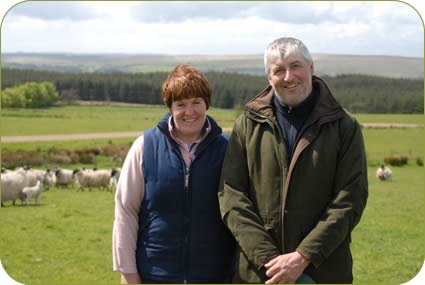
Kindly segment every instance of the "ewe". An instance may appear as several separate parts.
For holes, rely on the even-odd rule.
[[[13,205],[15,205],[15,201],[19,198],[22,202],[22,189],[28,185],[28,180],[26,175],[26,171],[23,169],[18,169],[14,171],[9,171],[1,174],[1,205],[3,206],[3,201],[13,201]]]
[[[39,181],[37,181],[36,185],[31,187],[25,187],[22,191],[22,199],[24,204],[28,204],[27,203],[30,198],[33,198],[34,199],[36,204],[39,204],[40,197],[41,193],[43,190],[43,184]]]
[[[26,172],[28,180],[28,187],[32,187],[36,185],[38,181],[43,181],[46,173],[44,170],[35,169],[29,168]]]
[[[55,171],[56,181],[56,185],[61,186],[68,186],[73,184],[74,183],[73,176],[73,172],[72,170],[64,169],[58,169]]]
[[[377,169],[376,173],[376,177],[380,180],[382,181],[389,180],[392,178],[392,173],[391,169],[387,167],[383,164]]]
[[[74,170],[73,174],[75,181],[75,182],[81,189],[88,188],[96,187],[97,188],[103,188],[108,189],[111,176],[111,171],[109,170],[84,170],[76,169],[78,170]]]
[[[109,183],[109,187],[115,192],[116,187],[121,173],[121,168],[113,168],[111,171],[111,177]]]
[[[47,169],[45,173],[43,181],[42,181],[46,191],[51,187],[54,187],[56,183],[56,176],[54,171],[49,169]]]

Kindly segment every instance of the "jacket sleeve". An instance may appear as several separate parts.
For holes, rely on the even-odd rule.
[[[360,126],[355,119],[350,119],[341,121],[340,130],[340,142],[342,146],[338,155],[338,159],[334,182],[333,197],[317,224],[298,246],[297,251],[311,260],[314,266],[318,267],[345,239],[350,238],[351,232],[360,220],[361,216],[366,205],[368,194],[367,163],[363,139]]]
[[[221,215],[225,224],[230,230],[239,244],[240,249],[252,266],[259,270],[272,258],[280,254],[279,250],[272,238],[265,228],[264,223],[258,214],[256,207],[250,198],[248,190],[250,186],[246,152],[244,128],[241,117],[235,123],[224,160],[219,193],[219,199]]]

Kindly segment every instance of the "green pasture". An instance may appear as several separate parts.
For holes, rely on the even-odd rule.
[[[414,160],[418,157],[424,158],[424,149],[423,145],[425,138],[423,129],[397,129],[392,128],[388,129],[363,129],[363,134],[365,142],[367,157],[370,165],[377,165],[383,161],[385,157],[392,156],[407,156],[410,160]],[[122,144],[131,144],[135,138],[117,138],[115,139],[78,140],[64,141],[40,142],[14,143],[1,143],[1,149],[13,151],[20,150],[46,150],[50,148],[68,149],[87,148],[106,145],[111,143],[119,145]]]
[[[44,284],[119,284],[119,274],[112,272],[111,243],[111,233],[114,215],[113,193],[98,191],[78,191],[74,189],[59,189],[55,188],[43,193],[40,206],[19,206],[12,206],[8,204],[0,210],[2,229],[0,233],[0,258],[5,269],[13,279],[28,285]],[[414,165],[397,168],[393,168],[394,180],[389,182],[379,182],[374,176],[375,167],[369,167],[369,200],[362,220],[353,233],[352,240],[355,284],[401,284],[411,279],[421,268],[424,258],[423,232],[424,228],[423,210],[424,206],[424,169]]]
[[[390,123],[411,124],[424,124],[424,115],[422,114],[354,114],[354,117],[361,123]]]
[[[402,284],[413,278],[421,268],[424,260],[424,228],[425,222],[423,218],[424,214],[424,167],[412,166],[405,167],[393,167],[393,181],[380,182],[374,177],[376,168],[369,167],[369,197],[363,218],[352,234],[352,245],[354,265],[354,282],[360,284]]]
[[[42,193],[41,206],[7,206],[0,209],[2,224],[0,243],[0,258],[5,269],[12,278],[26,285],[37,284],[119,284],[118,280],[111,270],[111,233],[113,221],[113,199],[114,195],[110,192],[78,192],[74,189],[54,189]]]
[[[24,150],[28,151],[33,150],[47,150],[51,148],[67,149],[71,150],[81,148],[87,148],[94,147],[103,146],[107,144],[115,144],[119,145],[126,144],[130,144],[134,141],[136,137],[132,138],[125,138],[103,139],[75,140],[63,141],[44,141],[40,142],[6,143],[1,143],[1,150],[8,150],[13,151],[20,150]]]
[[[158,106],[63,106],[44,109],[5,109],[1,110],[1,123],[0,132],[2,136],[39,135],[67,134],[82,133],[119,132],[130,131],[140,131],[155,126],[158,122],[168,110],[166,107]],[[223,127],[232,127],[235,116],[234,110],[228,110],[211,108],[208,113],[220,122]]]
[[[119,132],[122,131],[140,131],[155,126],[156,124],[168,110],[166,107],[158,106],[142,106],[138,105],[132,106],[82,106],[70,106],[54,107],[46,109],[1,109],[1,121],[0,132],[2,136],[37,135],[69,134],[80,133]],[[424,124],[424,115],[392,114],[359,114],[354,116],[362,123],[401,123]],[[211,116],[215,118],[224,129],[232,126],[235,118],[240,112],[240,110],[230,110],[211,108],[208,112]]]
[[[390,156],[406,156],[410,159],[414,160],[418,157],[424,158],[424,140],[425,142],[424,129],[419,128],[413,129],[396,129],[391,128],[387,129],[363,129],[362,131],[364,138],[368,163],[374,165],[383,162],[384,158]]]
[[[1,110],[0,132],[2,136],[33,135],[88,133],[131,131],[141,131],[154,126],[168,110],[161,106],[98,106],[67,106],[38,110],[21,109],[17,110],[9,109]],[[363,129],[367,145],[369,158],[373,160],[381,160],[383,155],[400,154],[416,157],[422,150],[420,144],[424,141],[423,129]],[[2,143],[2,149],[45,149],[53,146],[67,148],[75,148],[87,146],[100,145],[112,142],[118,144],[131,142],[135,138],[126,138],[124,139],[104,139],[58,142]],[[354,114],[360,123],[400,123],[423,124],[424,116],[419,114]],[[241,110],[229,110],[212,108],[207,112],[216,119],[223,128],[228,128],[232,127],[234,120]]]

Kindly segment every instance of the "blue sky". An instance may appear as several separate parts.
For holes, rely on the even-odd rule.
[[[262,53],[269,42],[279,37],[286,36],[297,37],[306,43],[312,53],[360,54],[423,57],[424,51],[424,29],[418,13],[409,5],[396,1],[314,2],[273,1],[265,2],[239,1],[205,2],[183,1],[179,2],[111,1],[106,2],[92,1],[32,1],[21,3],[11,9],[4,18],[1,30],[1,52],[58,52],[81,53],[124,53],[183,54],[255,54]]]

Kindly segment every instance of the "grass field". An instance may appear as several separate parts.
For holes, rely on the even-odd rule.
[[[1,110],[1,123],[0,132],[2,136],[57,134],[90,133],[127,131],[140,131],[155,126],[168,109],[161,106],[98,106],[65,106],[39,110],[21,109],[16,110],[10,109]],[[362,123],[401,123],[424,124],[424,115],[368,114],[359,114],[354,116]],[[208,112],[212,117],[218,121],[223,128],[232,126],[238,111],[212,108]]]
[[[0,209],[1,228],[0,233],[0,258],[5,269],[15,280],[28,285],[38,284],[119,284],[119,274],[112,272],[111,243],[114,205],[112,192],[87,191],[83,192],[72,189],[53,189],[43,194],[40,206],[7,206]],[[416,165],[413,159],[423,156],[424,129],[363,129],[369,166],[369,200],[363,218],[353,233],[354,282],[358,284],[400,284],[408,281],[420,270],[424,260],[424,168]],[[2,135],[50,134],[139,130],[154,126],[167,109],[158,107],[130,107],[71,106],[39,111],[20,110],[16,111],[2,110],[1,127]],[[71,148],[90,147],[107,144],[110,140],[79,141],[2,144],[1,149],[44,149],[54,146],[60,148]],[[406,155],[411,159],[406,167],[393,167],[394,179],[389,182],[379,182],[374,176],[376,165],[389,155]],[[370,122],[423,124],[423,115],[359,115],[355,117],[362,123]],[[232,126],[236,110],[213,110],[209,113],[225,127]],[[111,140],[115,144],[130,143],[134,138]],[[99,161],[98,167],[110,167],[105,162]]]
[[[1,126],[0,130],[2,136],[37,135],[50,134],[98,133],[103,132],[140,131],[155,126],[168,109],[160,106],[139,106],[135,107],[127,106],[65,106],[39,110],[29,110],[25,109],[13,110],[11,109],[1,110]],[[227,110],[211,108],[208,113],[220,122],[222,127],[232,127],[235,116],[234,110]]]
[[[361,123],[392,123],[413,124],[424,124],[424,115],[422,114],[354,114],[355,118]]]
[[[413,278],[421,268],[424,260],[424,208],[424,167],[410,166],[393,168],[394,180],[387,182],[380,182],[374,176],[375,168],[369,168],[369,199],[364,215],[360,223],[353,233],[352,237],[353,241],[352,246],[353,251],[355,283],[364,284],[402,284]]]
[[[423,129],[363,129],[362,131],[365,142],[367,157],[370,164],[383,162],[383,159],[388,156],[397,155],[406,156],[410,159],[414,159],[418,157],[424,158],[424,144],[425,138]]]
[[[54,189],[42,194],[41,206],[8,206],[0,209],[0,213],[2,224],[0,236],[0,257],[7,273],[16,280],[27,285],[38,284],[118,284],[118,273],[111,272],[111,232],[113,221],[113,196],[111,192],[88,191],[82,192],[71,189]],[[369,168],[370,187],[368,204],[363,218],[353,234],[353,248],[355,284],[401,284],[411,279],[419,271],[424,259],[424,221],[423,217],[424,201],[423,183],[424,179],[423,167],[408,166],[401,168],[393,168],[394,180],[390,182],[378,182],[374,176],[375,168]]]

